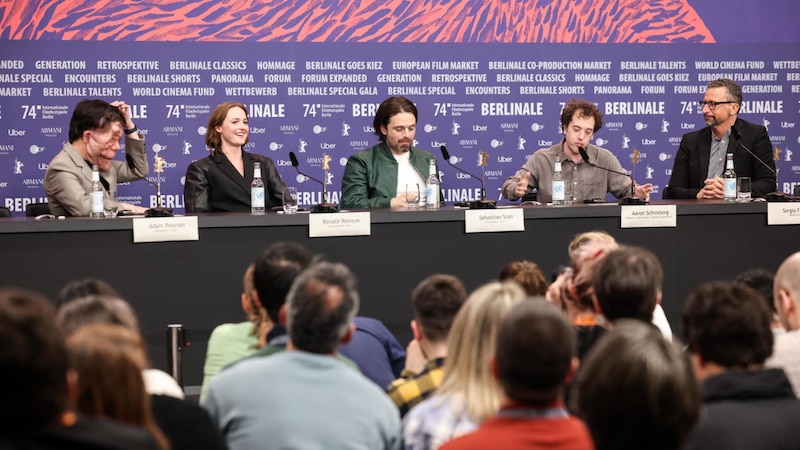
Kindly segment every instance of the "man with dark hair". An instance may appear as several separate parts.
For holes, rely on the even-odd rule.
[[[603,116],[595,104],[585,100],[576,100],[572,99],[564,107],[561,114],[561,131],[565,137],[561,142],[551,147],[538,150],[533,154],[516,174],[506,180],[501,188],[503,197],[510,200],[516,200],[532,193],[532,189],[537,189],[537,200],[542,203],[552,202],[552,183],[556,163],[561,164],[565,187],[566,200],[580,202],[587,199],[600,198],[604,199],[609,192],[618,198],[631,194],[631,180],[626,176],[610,172],[602,168],[620,172],[625,172],[618,160],[610,151],[590,144],[591,139],[602,126]],[[635,197],[649,198],[649,194],[653,189],[649,183],[644,185],[635,185]],[[586,163],[579,152],[580,147],[584,149],[590,161],[598,167]]]
[[[768,270],[759,268],[753,268],[745,271],[736,276],[734,280],[736,282],[742,283],[752,288],[762,294],[764,301],[770,309],[773,314],[773,318],[771,326],[774,333],[782,333],[784,330],[780,322],[775,305],[773,294],[774,282],[775,278],[774,273]]]
[[[655,306],[661,301],[663,277],[663,270],[659,260],[651,251],[638,247],[623,247],[610,252],[598,262],[594,269],[592,283],[599,313],[603,315],[610,322],[623,318],[636,319],[651,323]]]
[[[288,295],[286,312],[289,340],[286,351],[269,357],[244,361],[223,372],[211,382],[205,406],[224,435],[231,449],[276,448],[349,448],[400,449],[400,422],[396,408],[379,388],[356,372],[348,368],[335,359],[340,344],[349,341],[354,331],[353,319],[359,306],[359,298],[354,277],[344,265],[323,262],[312,266],[297,278]]]
[[[638,320],[622,319],[599,340],[582,364],[571,389],[571,405],[576,414],[584,420],[589,428],[597,450],[678,450],[682,447],[699,415],[700,395],[689,364],[680,348],[665,339],[656,327]]]
[[[771,367],[779,367],[784,370],[793,385],[795,394],[800,397],[800,251],[789,256],[779,267],[774,279],[774,303],[780,321],[786,332],[776,334],[773,354],[766,364]]]
[[[414,146],[416,128],[418,115],[416,106],[405,97],[389,97],[380,104],[373,122],[374,131],[382,143],[349,157],[342,180],[342,208],[393,208],[407,206],[405,192],[406,184],[416,183],[423,188],[429,175],[430,160],[436,160],[432,154]],[[438,177],[438,165],[436,171]]]
[[[285,304],[287,294],[297,276],[312,265],[318,262],[320,258],[304,246],[293,242],[278,242],[267,247],[255,263],[253,300],[264,308],[273,324],[266,337],[266,345],[242,360],[267,356],[285,350],[288,339],[286,328]],[[337,354],[337,358],[354,368],[362,370],[366,376],[381,386],[395,377],[395,366],[403,364],[405,355],[396,339],[379,321],[365,317],[356,317],[356,336]]]
[[[138,180],[144,178],[148,173],[144,139],[134,124],[131,117],[130,106],[121,101],[108,102],[98,100],[83,100],[76,105],[70,121],[69,134],[69,141],[48,165],[44,180],[44,186],[51,212],[55,216],[89,216],[91,208],[92,166],[97,165],[100,172],[100,180],[104,188],[104,194],[107,198],[110,192],[115,192],[118,183]],[[114,161],[115,154],[121,147],[119,142],[124,134],[126,161]],[[124,203],[120,206],[138,213],[144,213],[145,208]]]
[[[705,410],[698,425],[690,437],[687,449],[732,449],[737,448],[770,449],[798,448],[800,441],[800,403],[793,393],[791,384],[782,369],[764,369],[764,362],[772,352],[773,334],[770,328],[770,312],[757,292],[741,284],[728,282],[713,282],[701,285],[691,293],[684,307],[682,318],[683,329],[694,373],[700,382]]]
[[[776,190],[776,170],[771,143],[766,128],[743,120],[738,117],[742,104],[742,88],[730,79],[721,78],[709,82],[699,106],[707,127],[683,135],[675,158],[671,176],[663,195],[663,199],[722,199],[724,194],[722,174],[725,169],[727,152],[733,154],[734,168],[738,177],[750,177],[752,181],[752,196],[761,197]]]
[[[444,445],[442,450],[463,450],[492,448],[515,449],[592,449],[593,445],[586,426],[579,420],[568,413],[563,402],[563,386],[571,379],[578,367],[575,331],[556,307],[541,298],[518,303],[508,313],[498,331],[495,355],[492,363],[493,373],[503,391],[504,403],[497,415],[484,422],[477,431],[457,438]]]
[[[281,319],[281,311],[284,306],[289,289],[298,275],[316,261],[315,254],[303,246],[293,242],[278,242],[267,247],[255,262],[254,281],[255,288],[254,300],[264,308],[274,325],[266,337],[267,344],[258,355],[264,356],[280,350],[285,346],[287,339],[286,330]]]
[[[415,318],[410,323],[414,338],[408,345],[406,353],[406,367],[400,377],[392,382],[387,389],[388,394],[398,407],[403,416],[414,406],[432,394],[442,381],[444,361],[447,353],[447,337],[454,319],[467,297],[466,290],[459,279],[450,275],[434,274],[422,281],[412,292],[412,304]]]
[[[0,410],[0,448],[33,448],[45,450],[72,448],[134,449],[157,449],[158,447],[149,432],[142,428],[131,427],[96,418],[79,417],[72,410],[71,398],[77,398],[78,382],[76,374],[68,368],[65,340],[56,322],[53,308],[46,299],[30,291],[6,288],[0,290],[0,370],[3,376]]]

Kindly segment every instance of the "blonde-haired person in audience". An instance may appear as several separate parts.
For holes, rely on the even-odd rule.
[[[525,260],[511,261],[503,268],[498,278],[499,281],[511,280],[517,282],[525,291],[528,296],[544,296],[549,286],[549,285],[543,273],[537,264],[533,262]]]
[[[455,437],[474,431],[483,421],[496,413],[500,408],[501,395],[491,373],[489,359],[495,350],[496,336],[501,322],[512,306],[524,300],[526,296],[520,285],[513,282],[491,282],[479,288],[470,295],[456,316],[448,338],[448,356],[445,362],[445,371],[442,383],[434,395],[413,408],[403,420],[403,432],[404,448],[408,450],[433,450]]]
[[[247,269],[243,278],[243,291],[241,295],[241,306],[247,317],[248,321],[221,324],[214,329],[209,338],[204,367],[204,376],[201,389],[200,400],[204,399],[210,381],[225,367],[234,362],[253,354],[258,349],[266,345],[266,335],[273,325],[259,301],[255,290],[254,279],[255,264],[251,264]]]
[[[81,327],[67,337],[67,351],[70,367],[77,372],[79,383],[77,411],[88,416],[107,418],[124,424],[143,427],[148,430],[162,449],[169,449],[169,443],[164,434],[155,423],[151,412],[150,398],[145,389],[142,372],[147,366],[140,335],[122,326],[102,323],[96,323]]]

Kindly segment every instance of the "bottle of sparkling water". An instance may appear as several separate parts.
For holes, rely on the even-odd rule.
[[[561,169],[561,162],[555,162],[555,171],[553,176],[552,187],[552,204],[555,206],[565,206],[565,181],[564,181]]]
[[[440,205],[440,188],[435,159],[430,159],[429,168],[429,176],[426,183],[426,203],[427,209],[439,209]]]
[[[265,191],[264,184],[262,177],[260,162],[254,162],[254,176],[251,185],[251,213],[256,214],[265,214]]]
[[[91,207],[90,218],[101,218],[105,217],[104,212],[104,189],[100,181],[100,177],[99,170],[97,165],[93,165],[92,168],[91,201]]]
[[[726,169],[723,174],[724,190],[724,202],[735,202],[737,195],[737,176],[734,170],[733,153],[727,153],[726,158]]]

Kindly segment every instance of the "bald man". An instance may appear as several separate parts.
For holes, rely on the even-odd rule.
[[[775,338],[772,356],[766,362],[767,366],[783,368],[792,384],[796,396],[800,397],[800,251],[788,257],[780,266],[775,276],[773,293],[775,306],[781,323],[785,329],[786,333],[777,334]]]

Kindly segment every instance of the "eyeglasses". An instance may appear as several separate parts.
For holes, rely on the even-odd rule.
[[[698,105],[702,110],[705,106],[708,106],[709,110],[715,110],[717,106],[717,105],[726,104],[737,103],[733,101],[724,101],[720,102],[710,101],[700,101],[699,100]]]

